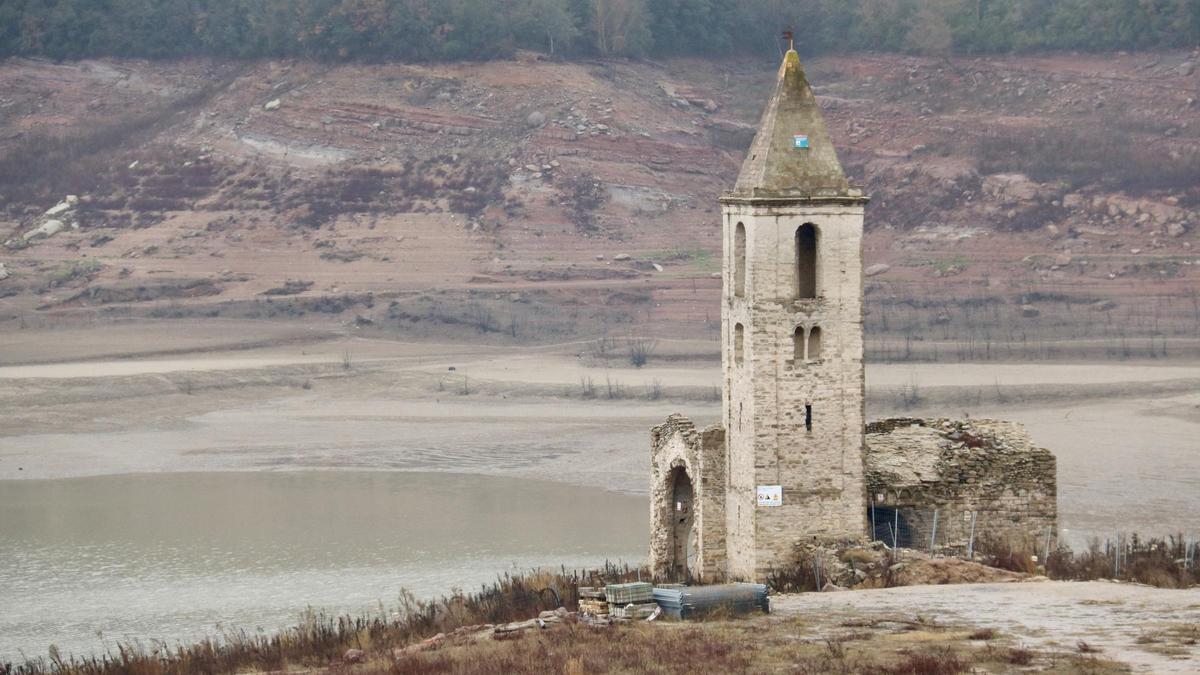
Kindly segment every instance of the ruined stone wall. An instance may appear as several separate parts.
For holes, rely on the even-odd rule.
[[[864,393],[862,313],[862,237],[863,209],[861,203],[797,202],[786,204],[755,205],[735,202],[725,202],[725,288],[723,307],[724,425],[727,431],[729,485],[727,507],[729,575],[735,578],[761,578],[769,569],[786,564],[796,542],[814,539],[857,539],[865,535],[863,463]],[[817,226],[817,298],[798,298],[796,231],[807,222]],[[821,329],[820,354],[797,358],[795,343],[796,328],[807,339],[815,327]],[[736,294],[738,269],[736,227],[741,222],[746,231],[744,293]],[[780,485],[783,489],[783,506],[757,506],[756,489],[758,485]],[[812,406],[812,426],[808,429],[806,406]],[[739,357],[737,328],[743,326]]]
[[[966,550],[974,514],[976,543],[982,538],[1011,541],[1042,550],[1049,531],[1052,547],[1057,539],[1057,497],[1056,460],[1051,452],[1034,446],[1026,430],[1017,423],[988,420],[963,421],[895,419],[872,423],[867,429],[866,478],[869,495],[877,508],[898,509],[908,526],[914,549],[930,547],[934,509],[939,512],[935,548],[951,553]]]
[[[653,574],[659,578],[681,578],[681,563],[686,565],[686,574],[706,580],[718,580],[724,578],[726,563],[726,538],[725,507],[726,461],[724,429],[716,425],[700,432],[689,419],[681,415],[671,415],[666,422],[651,429],[651,540],[649,562]],[[691,526],[691,549],[695,554],[694,560],[685,562],[678,559],[675,521],[683,515],[676,509],[674,484],[681,468],[692,483]]]

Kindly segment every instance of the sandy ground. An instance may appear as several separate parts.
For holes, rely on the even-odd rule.
[[[802,615],[806,620],[823,626],[820,635],[835,634],[846,620],[902,618],[909,620],[919,617],[942,624],[959,624],[994,628],[1026,645],[1076,651],[1080,641],[1102,650],[1102,655],[1131,665],[1138,672],[1171,673],[1196,673],[1200,647],[1167,637],[1173,633],[1191,634],[1200,620],[1200,590],[1161,590],[1133,584],[1098,582],[1043,582],[958,585],[950,593],[946,587],[922,586],[838,593],[787,595],[772,597],[772,612],[783,615]]]

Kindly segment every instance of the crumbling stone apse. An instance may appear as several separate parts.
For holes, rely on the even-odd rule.
[[[1057,541],[1057,462],[1050,451],[1034,446],[1025,428],[1016,423],[990,420],[929,420],[907,419],[880,420],[867,426],[865,472],[869,498],[868,517],[873,519],[876,537],[888,544],[895,542],[901,546],[961,554],[966,551],[971,538],[1009,543],[1039,551]]]
[[[690,420],[680,415],[673,415],[664,423],[651,430],[652,457],[651,532],[651,567],[656,577],[667,579],[714,579],[723,574],[725,547],[724,500],[725,496],[724,431],[719,426],[699,431]]]

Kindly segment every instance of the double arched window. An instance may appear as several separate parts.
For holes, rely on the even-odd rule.
[[[799,326],[795,328],[793,336],[794,362],[816,361],[821,359],[822,347],[822,332],[820,326],[813,326],[806,331],[805,326]]]

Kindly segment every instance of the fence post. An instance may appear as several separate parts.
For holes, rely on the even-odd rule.
[[[875,501],[872,494],[868,496],[871,498],[871,523],[872,527],[871,540],[873,542],[878,540],[876,526],[876,514]]]
[[[1047,565],[1048,563],[1050,543],[1052,530],[1052,526],[1048,525],[1046,531],[1045,544],[1044,548],[1043,565]]]
[[[1116,534],[1116,542],[1114,550],[1114,578],[1119,579],[1120,575],[1121,542],[1121,536],[1118,531]]]
[[[930,545],[930,557],[934,557],[934,550],[938,525],[939,509],[935,508],[933,512],[933,518]]]
[[[898,549],[898,530],[899,508],[894,511],[895,521],[893,531],[893,549]]]
[[[970,535],[968,545],[968,559],[973,561],[973,549],[976,527],[977,511],[972,511],[971,518]]]

